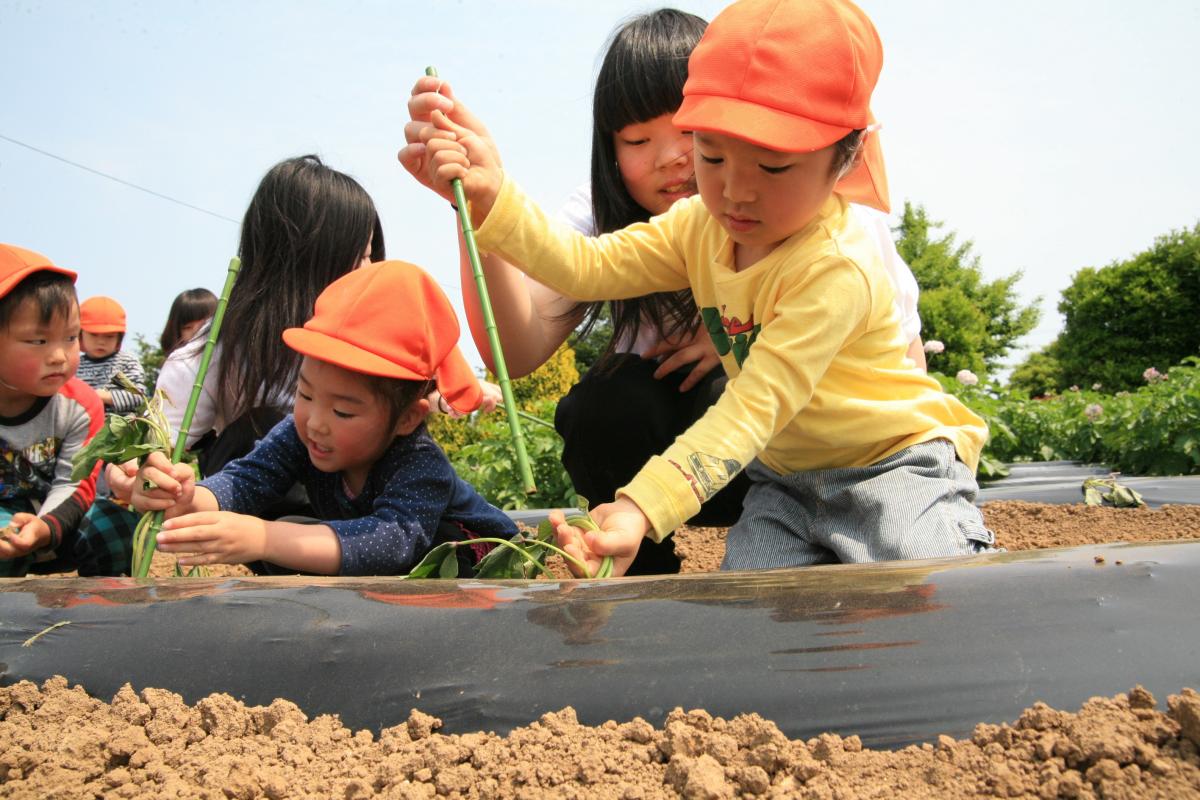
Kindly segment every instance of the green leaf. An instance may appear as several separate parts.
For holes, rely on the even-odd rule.
[[[446,579],[453,579],[458,577],[459,567],[456,553],[442,559],[438,574],[439,578]]]
[[[519,579],[532,578],[539,570],[530,562],[530,558],[539,565],[545,565],[546,549],[538,546],[527,546],[531,540],[522,533],[518,533],[509,540],[513,547],[499,545],[486,555],[475,567],[475,577],[493,579]],[[542,537],[542,529],[539,525],[539,533],[533,540],[551,541]]]
[[[452,542],[445,542],[430,550],[420,562],[404,577],[413,579],[441,577],[442,563],[447,557],[455,562],[455,570],[457,570],[456,543]]]

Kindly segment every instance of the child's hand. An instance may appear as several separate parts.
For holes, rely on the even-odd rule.
[[[480,405],[477,410],[481,413],[490,413],[503,403],[503,395],[500,386],[496,384],[480,380],[480,384],[482,392],[482,397]]]
[[[179,504],[184,508],[193,501],[195,490],[195,474],[188,464],[173,464],[164,452],[154,452],[149,455],[135,477],[131,500],[131,506],[139,511],[167,511],[167,517],[172,516],[169,511]]]
[[[408,101],[410,120],[405,126],[406,146],[398,152],[398,159],[410,174],[428,188],[433,188],[427,170],[427,154],[425,142],[436,129],[431,120],[432,111],[441,111],[457,124],[472,131],[487,143],[499,164],[499,157],[490,133],[480,120],[471,113],[454,95],[449,84],[437,77],[423,76],[417,82]],[[442,195],[452,201],[452,195]]]
[[[51,540],[51,534],[48,524],[40,518],[27,512],[19,512],[13,515],[7,526],[0,530],[0,559],[10,559],[22,557],[49,544]]]
[[[653,377],[660,379],[689,364],[694,364],[690,373],[680,384],[679,391],[685,392],[692,388],[720,363],[720,358],[710,337],[702,326],[690,337],[676,341],[667,339],[661,341],[647,350],[641,357],[648,359],[664,357],[655,371]]]
[[[138,470],[137,460],[131,460],[122,464],[107,464],[105,470],[111,496],[116,500],[128,505],[130,504]]]
[[[218,563],[236,564],[265,559],[267,540],[267,522],[256,517],[224,511],[207,511],[182,515],[164,522],[156,541],[158,549],[170,553],[185,553],[177,560],[181,567]]]
[[[104,406],[108,407],[112,405],[112,396],[111,392],[105,389],[100,389],[95,391],[100,398]]]
[[[425,175],[429,186],[445,198],[453,200],[452,182],[457,179],[462,181],[464,192],[471,205],[472,222],[477,226],[483,223],[495,202],[503,180],[503,174],[498,157],[489,142],[469,129],[455,123],[442,111],[434,111],[431,116],[433,127],[422,130],[425,147]]]
[[[559,510],[552,511],[548,518],[555,527],[559,546],[574,557],[586,563],[591,574],[596,575],[604,556],[613,556],[613,576],[623,576],[637,553],[643,538],[650,529],[650,522],[638,506],[627,498],[620,498],[612,503],[596,506],[589,513],[599,527],[600,531],[585,531],[567,524],[563,512]],[[568,560],[567,565],[577,577],[584,577]]]

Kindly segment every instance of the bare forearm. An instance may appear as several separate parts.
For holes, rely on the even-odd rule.
[[[338,575],[341,565],[340,540],[330,527],[320,524],[304,524],[280,521],[266,522],[266,542],[264,560],[280,566],[299,571],[328,575]]]
[[[532,283],[524,274],[498,256],[481,253],[481,261],[494,318],[507,369],[511,377],[521,377],[535,370],[548,360],[574,328],[573,322],[559,318],[574,305],[548,288]],[[460,276],[464,306],[469,327],[477,349],[486,366],[495,373],[495,365],[474,273],[463,239],[460,234]]]

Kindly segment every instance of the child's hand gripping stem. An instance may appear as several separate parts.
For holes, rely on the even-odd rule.
[[[230,294],[241,266],[240,259],[236,257],[230,260],[225,283],[212,319],[195,380],[170,461],[178,464],[183,458],[192,420],[204,383]],[[132,577],[144,577],[148,576],[158,534],[163,518],[161,511],[151,511],[144,515],[135,531],[132,570]]]
[[[637,553],[643,538],[650,527],[649,522],[639,507],[629,499],[620,498],[614,502],[597,506],[591,512],[591,517],[564,514],[560,509],[550,513],[549,520],[554,525],[560,547],[587,566],[588,572],[597,577],[619,576],[624,575]],[[608,574],[600,575],[605,561],[609,561]],[[568,562],[573,573],[580,577],[585,577]],[[581,520],[592,525],[581,524]]]

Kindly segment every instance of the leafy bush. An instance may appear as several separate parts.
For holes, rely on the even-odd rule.
[[[487,415],[475,415],[466,419],[453,419],[444,415],[432,415],[429,421],[430,432],[444,449],[457,473],[476,488],[490,502],[503,509],[562,507],[574,507],[575,491],[561,463],[562,443],[551,423],[557,403],[579,379],[572,349],[564,344],[542,367],[525,377],[512,381],[511,387],[517,409],[543,421],[539,424],[522,418],[522,433],[537,491],[529,496],[524,491],[507,416],[502,407]]]
[[[537,491],[529,495],[524,490],[507,420],[503,413],[473,417],[470,421],[462,420],[458,424],[467,430],[468,441],[449,455],[456,472],[479,491],[489,502],[503,509],[570,507],[576,506],[576,493],[561,462],[562,441],[548,421],[553,415],[555,402],[544,402],[535,416],[543,420],[544,424],[531,423],[528,419],[522,419],[523,437]]]
[[[984,452],[990,462],[1070,460],[1104,464],[1124,473],[1142,475],[1200,474],[1200,358],[1190,358],[1164,375],[1150,367],[1143,372],[1145,384],[1134,392],[1101,393],[1102,385],[1087,389],[1074,387],[1060,394],[1030,400],[1021,389],[1002,389],[993,385],[968,385],[935,373],[942,385],[988,422],[991,434]],[[981,467],[982,478],[989,474]]]

